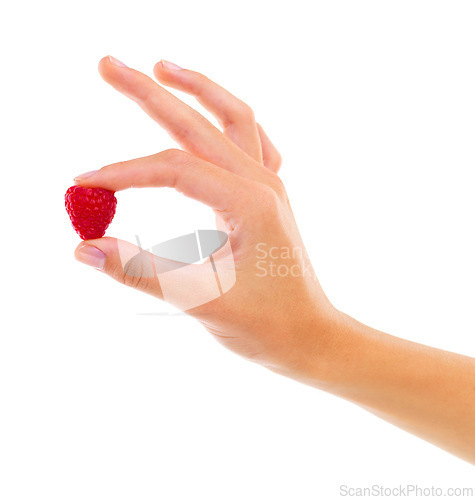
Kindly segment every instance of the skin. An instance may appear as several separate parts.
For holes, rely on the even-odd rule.
[[[283,185],[277,174],[281,164],[281,156],[256,120],[249,106],[203,75],[162,61],[155,65],[154,74],[158,82],[108,56],[99,61],[99,71],[103,79],[117,90],[133,100],[183,148],[163,151],[154,155],[109,165],[92,174],[76,177],[76,183],[85,187],[102,187],[113,191],[144,187],[170,187],[212,208],[217,216],[218,227],[227,231],[232,254],[228,245],[215,255],[216,263],[225,267],[233,258],[236,282],[229,291],[210,301],[192,308],[184,307],[194,290],[204,283],[207,262],[184,267],[181,279],[186,279],[187,287],[179,286],[171,302],[198,320],[220,343],[244,357],[278,373],[339,396],[475,465],[475,359],[404,340],[368,327],[339,311],[327,299],[309,262]],[[110,237],[82,242],[74,254],[80,262],[91,265],[120,282],[163,300],[163,292],[159,274],[174,264],[142,251],[133,274],[124,270],[120,254],[122,248],[138,252],[134,245]],[[222,130],[215,127],[200,114],[167,91],[163,85],[188,93],[216,117]],[[277,249],[262,262],[261,247]],[[285,276],[274,273],[280,267],[294,272]],[[152,261],[155,273],[147,273]]]

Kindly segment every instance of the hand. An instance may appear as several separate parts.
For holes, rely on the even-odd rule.
[[[245,357],[269,368],[344,398],[468,461],[475,463],[475,359],[410,342],[372,329],[336,310],[325,296],[311,267],[295,222],[284,187],[277,174],[281,157],[256,121],[248,106],[202,75],[162,62],[155,66],[154,73],[159,82],[191,94],[220,121],[222,133],[202,116],[146,76],[110,58],[103,58],[98,66],[102,77],[115,88],[135,101],[182,146],[184,150],[168,150],[155,155],[111,165],[78,178],[77,182],[86,187],[101,187],[115,191],[133,187],[168,186],[211,207],[218,217],[219,224],[228,234],[228,243],[203,264],[184,266],[141,250],[130,243],[110,238],[82,242],[75,251],[78,260],[97,267],[120,282],[169,301],[197,319],[224,345]],[[215,269],[223,287],[216,293]]]
[[[277,174],[281,163],[280,155],[256,120],[249,106],[201,74],[160,61],[155,67],[154,74],[159,82],[192,95],[217,118],[222,128],[221,132],[195,110],[178,99],[147,76],[107,57],[100,61],[99,70],[104,80],[135,102],[176,140],[183,150],[167,150],[151,156],[109,165],[92,174],[76,177],[76,182],[85,187],[102,187],[113,191],[144,187],[170,187],[211,207],[217,215],[220,227],[228,233],[229,244],[214,255],[214,266],[232,281],[230,290],[209,301],[199,300],[217,285],[209,276],[210,262],[182,267],[173,273],[167,272],[176,264],[140,250],[135,245],[112,238],[102,238],[81,243],[76,250],[76,259],[93,265],[120,282],[160,298],[164,298],[200,321],[217,340],[240,355],[281,372],[300,370],[312,353],[322,352],[328,340],[325,336],[326,326],[337,313],[326,298],[311,267],[295,222],[283,184]],[[133,269],[124,268],[125,256],[135,256]]]

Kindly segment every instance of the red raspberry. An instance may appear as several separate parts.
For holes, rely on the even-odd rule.
[[[117,202],[114,192],[101,188],[85,188],[77,185],[69,188],[65,195],[65,206],[73,226],[80,237],[84,240],[99,238],[104,235],[115,214]]]

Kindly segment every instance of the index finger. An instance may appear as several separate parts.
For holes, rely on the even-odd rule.
[[[172,149],[149,156],[126,161],[109,165],[98,170],[81,175],[75,178],[76,183],[84,187],[101,187],[115,192],[131,188],[154,187],[170,187],[187,196],[201,202],[218,211],[225,220],[232,218],[241,218],[251,205],[250,200],[254,198],[258,184],[253,181],[234,174],[180,150]]]

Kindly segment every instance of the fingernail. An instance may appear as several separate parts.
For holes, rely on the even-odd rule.
[[[82,263],[90,266],[95,268],[99,270],[103,270],[105,265],[106,255],[100,250],[96,247],[89,245],[83,245],[75,254],[76,259]]]
[[[182,70],[183,68],[171,62],[165,60],[161,60],[160,62],[164,68],[172,70]]]
[[[111,63],[119,67],[122,67],[127,68],[129,67],[117,59],[112,56],[109,55],[108,57]]]
[[[95,174],[99,170],[92,170],[94,171],[89,171],[78,176],[74,177],[74,181],[80,181],[85,179]]]

